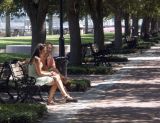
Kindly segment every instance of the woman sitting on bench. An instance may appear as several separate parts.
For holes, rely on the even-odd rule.
[[[65,84],[66,86],[67,82],[67,78],[59,72],[59,71],[56,66],[55,60],[54,60],[52,52],[53,50],[53,44],[49,42],[46,43],[47,50],[46,59],[46,63],[43,64],[45,64],[45,68],[44,69],[49,71],[53,71],[57,73],[58,74],[60,74],[61,79],[64,85]]]
[[[57,73],[53,71],[46,71],[43,69],[45,61],[46,61],[46,57],[45,57],[47,53],[47,50],[46,45],[39,43],[34,51],[29,63],[30,63],[29,66],[29,76],[32,76],[36,78],[36,85],[41,85],[39,86],[47,85],[51,85],[51,89],[50,90],[48,99],[47,103],[48,105],[53,104],[54,104],[53,98],[55,94],[55,92],[57,88],[58,87],[63,97],[65,98],[66,102],[77,102],[77,99],[75,99],[68,94],[65,90],[64,86],[60,77],[60,74]]]

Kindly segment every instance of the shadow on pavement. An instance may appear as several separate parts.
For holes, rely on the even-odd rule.
[[[154,84],[125,84],[119,83],[121,84],[117,84],[105,89],[105,91],[101,91],[103,90],[101,89],[98,91],[102,93],[97,93],[94,98],[89,96],[88,96],[87,100],[94,100],[94,99],[98,101],[97,106],[95,102],[95,107],[91,107],[93,108],[79,110],[77,114],[76,113],[73,120],[72,118],[72,122],[77,123],[159,123],[160,121],[160,106],[158,105],[154,105],[157,103],[155,102],[160,103],[160,85]],[[101,104],[106,106],[101,108]]]
[[[90,109],[82,110],[76,115],[74,120],[72,120],[72,122],[77,123],[159,123],[160,121],[160,117],[159,119],[160,113],[160,112],[158,112],[160,109],[160,108],[149,108],[129,107],[112,107],[108,108],[94,108]]]

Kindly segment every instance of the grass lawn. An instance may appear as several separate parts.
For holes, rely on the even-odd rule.
[[[21,36],[19,37],[0,37],[0,48],[5,48],[7,44],[8,45],[30,45],[31,43],[31,36]],[[14,59],[23,59],[31,57],[26,55],[20,54],[4,53],[3,53],[0,53],[0,63]],[[94,40],[93,35],[94,34],[85,34],[81,35],[82,44],[83,43],[89,43],[89,42],[93,43]],[[52,42],[54,44],[59,44],[59,35],[47,35],[47,41]],[[112,33],[106,33],[105,36],[105,41],[109,41],[113,39],[114,38],[114,34]],[[67,33],[67,35],[64,35],[65,40],[65,44],[70,44],[70,37]]]
[[[18,37],[0,37],[0,48],[5,48],[6,45],[27,45],[31,44],[31,36],[22,36]],[[94,41],[93,34],[85,34],[81,35],[82,44],[83,43],[87,43],[91,42],[92,43]],[[46,40],[53,43],[54,44],[59,44],[59,35],[47,35],[47,39]],[[105,41],[108,41],[113,40],[114,36],[114,34],[112,33],[106,33],[105,36]],[[65,44],[69,44],[70,40],[70,36],[67,34],[68,35],[64,35],[65,40]]]
[[[0,63],[4,63],[3,62],[12,60],[17,59],[22,60],[27,58],[31,58],[30,57],[29,55],[22,54],[8,53],[0,53]]]

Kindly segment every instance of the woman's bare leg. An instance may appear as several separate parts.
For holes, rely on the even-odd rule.
[[[56,78],[56,82],[58,87],[60,91],[64,97],[69,96],[70,97],[68,93],[66,91],[61,79],[59,75],[55,75],[57,76],[54,78]]]
[[[51,88],[49,94],[48,98],[48,102],[51,102],[52,101],[58,86],[56,85],[58,84],[54,83]]]
[[[49,102],[48,105],[52,100],[54,95],[57,88],[57,85],[63,97],[65,97],[66,104],[68,102],[77,102],[77,99],[72,98],[67,92],[65,88],[59,75],[57,75],[53,77],[57,80],[54,80],[57,82],[55,83],[56,85],[55,87],[53,84],[49,95],[48,102]]]
[[[57,78],[57,85],[62,94],[63,97],[65,97],[66,104],[68,102],[77,102],[78,100],[74,98],[71,97],[67,92],[60,78],[60,76],[57,76],[56,80]]]

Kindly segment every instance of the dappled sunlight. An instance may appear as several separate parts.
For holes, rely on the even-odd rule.
[[[96,81],[91,84],[96,88],[90,89],[84,98],[84,100],[87,100],[85,104],[86,108],[79,110],[75,122],[82,122],[84,121],[97,123],[102,122],[108,122],[117,123],[121,122],[130,123],[140,123],[160,122],[159,114],[160,106],[160,69],[160,57],[153,55],[159,55],[160,53],[155,51],[160,48],[153,47],[152,50],[147,51],[147,53],[152,53],[147,56],[141,57],[130,57],[129,60],[130,62],[123,67],[115,74],[115,78],[107,77],[102,79],[101,77],[98,78],[104,80],[100,82]],[[98,77],[95,77],[96,80]],[[98,117],[95,115],[98,114]],[[88,98],[86,98],[87,96],[88,94]]]
[[[159,112],[157,112],[157,108],[145,108],[133,107],[135,108],[129,107],[116,107],[100,108],[94,107],[96,108],[89,109],[85,109],[80,111],[76,116],[76,120],[72,120],[76,123],[81,123],[85,122],[94,123],[149,123],[153,122],[153,121],[158,123],[160,121],[159,116]],[[98,117],[97,115],[98,113]]]
[[[142,80],[146,80],[146,82],[151,80],[152,81],[157,80],[155,81],[160,80],[160,76],[158,75],[160,75],[160,71],[158,67],[157,68],[151,67],[140,67],[140,69],[137,65],[136,67],[138,68],[134,69],[136,68],[127,67],[128,71],[127,71],[122,74],[126,75],[122,78],[124,82],[125,81],[129,80],[127,81],[132,82],[138,83],[137,82]]]
[[[126,123],[141,123],[160,122],[160,117],[159,119],[160,113],[160,85],[152,84],[118,84],[118,83],[106,88],[107,87],[103,87],[107,89],[102,89],[101,86],[97,86],[96,89],[94,88],[85,93],[80,98],[79,102],[77,103],[72,103],[65,105],[52,106],[49,110],[55,111],[51,114],[54,116],[60,115],[61,114],[65,115],[65,121],[71,122],[70,121],[70,120],[75,123],[82,123],[86,122],[91,123],[108,123],[106,122],[119,123],[121,122]],[[55,119],[57,118],[56,116]],[[52,118],[51,121],[53,120]]]
[[[143,107],[160,107],[160,85],[158,84],[132,84],[118,83],[120,84],[113,85],[109,87],[103,87],[106,88],[105,91],[102,88],[95,90],[94,89],[89,91],[89,93],[86,93],[88,96],[87,100],[93,101],[91,100],[96,100],[96,101],[91,103],[89,107],[102,107],[107,107],[114,106],[112,107],[120,106],[124,106]],[[99,105],[99,104],[103,104],[104,105]],[[84,98],[80,99],[83,100],[83,99]],[[86,100],[85,96],[84,97]]]
[[[160,49],[160,44],[158,47],[158,43],[156,46],[152,46],[149,50],[155,50]]]
[[[156,60],[157,61],[158,60],[159,62],[160,58],[160,57],[135,57],[131,58],[128,58],[128,60],[142,60],[140,61],[145,60]]]
[[[129,57],[129,62],[125,65],[120,68],[121,69],[117,71],[112,75],[82,75],[78,78],[85,78],[91,80],[91,88],[77,98],[79,99],[78,103],[72,103],[65,105],[57,106],[53,106],[53,111],[52,115],[63,114],[65,117],[65,122],[84,123],[160,123],[160,56],[160,52],[157,50],[160,50],[160,46],[156,47],[153,47],[149,50],[145,51],[141,54],[137,55],[135,53],[134,56]]]
[[[142,60],[136,60],[131,61],[121,69],[121,74],[123,74],[123,76],[121,76],[121,81],[118,83],[137,83],[135,84],[142,83],[159,83],[160,81],[160,68],[159,70],[160,66],[160,62],[159,59],[160,57],[146,57],[147,59],[146,61],[144,56],[144,60],[140,59]],[[139,58],[138,56],[137,58]]]
[[[75,114],[76,118],[75,123],[82,123],[86,121],[96,123],[105,122],[120,123],[118,122],[133,123],[141,123],[160,122],[159,114],[160,108],[160,93],[159,95],[160,89],[160,85],[152,84],[116,84],[106,89],[106,92],[102,91],[101,94],[98,93],[97,95],[101,95],[101,97],[99,98],[95,97],[95,101],[93,96],[92,99],[87,102],[85,102],[86,108],[84,109],[79,110],[78,113]],[[103,99],[102,97],[103,94]]]
[[[119,100],[127,101],[127,103],[133,103],[131,102],[140,103],[156,103],[160,106],[159,104],[160,100],[160,93],[159,95],[160,89],[160,85],[156,84],[123,84],[125,83],[122,84],[114,85],[111,87],[107,89],[106,90],[106,100],[110,99],[115,101],[121,99]],[[156,105],[150,105],[151,107]]]
[[[133,70],[137,68],[160,68],[160,66],[126,66],[122,68],[127,69],[125,68],[129,69],[133,69]]]

